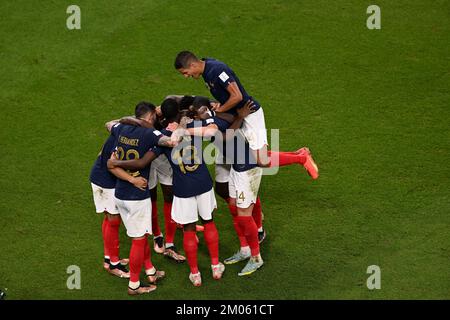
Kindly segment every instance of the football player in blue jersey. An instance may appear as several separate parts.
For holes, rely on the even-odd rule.
[[[116,276],[125,278],[129,278],[129,272],[125,267],[128,263],[128,259],[119,259],[119,229],[121,222],[120,216],[115,203],[114,196],[116,181],[116,177],[108,171],[107,162],[113,152],[115,145],[115,137],[110,135],[104,144],[90,172],[90,179],[95,207],[97,213],[104,213],[104,217],[102,225],[102,233],[104,245],[104,269]],[[137,187],[142,188],[146,187],[147,181],[145,178],[131,176],[122,169],[116,171],[116,174],[125,179]]]
[[[152,219],[150,193],[148,188],[137,188],[126,180],[118,179],[115,188],[115,202],[123,222],[127,230],[127,234],[132,240],[129,265],[130,265],[130,276],[128,288],[128,294],[133,295],[148,293],[156,289],[155,283],[159,279],[164,277],[165,273],[155,268],[151,262],[150,251],[147,238],[148,234],[152,234]],[[138,159],[142,157],[152,148],[156,146],[175,146],[176,144],[169,137],[165,136],[159,131],[153,129],[122,124],[113,122],[107,123],[107,127],[116,139],[116,149],[114,157],[121,159]],[[147,123],[152,127],[156,118],[156,110],[153,104],[146,102],[140,102],[135,109],[135,117]],[[150,169],[148,165],[140,170],[129,172],[133,177],[148,177]],[[139,279],[142,266],[144,266],[146,276],[151,285],[147,286],[141,284]],[[115,168],[110,169],[114,174]]]

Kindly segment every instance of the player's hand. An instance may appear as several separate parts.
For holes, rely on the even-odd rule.
[[[242,119],[243,119],[253,112],[255,112],[255,108],[254,103],[252,100],[248,100],[245,105],[241,108],[237,110],[238,117]]]
[[[173,122],[169,123],[166,129],[169,131],[173,131],[172,132],[176,130],[178,128],[179,124],[176,122]]]
[[[147,179],[146,179],[142,177],[132,177],[132,179],[130,179],[130,182],[137,188],[143,191],[145,191],[147,187]]]
[[[107,164],[107,168],[110,169],[114,169],[116,166],[116,161],[118,160],[114,159],[108,159]]]
[[[193,119],[186,116],[183,116],[180,121],[179,126],[179,127],[184,128],[188,127],[187,126],[187,124],[191,123],[193,120]]]
[[[116,166],[116,162],[118,159],[117,155],[117,151],[115,151],[111,153],[110,159],[108,159],[107,164],[107,168],[110,169],[114,169]]]
[[[211,105],[211,109],[216,112],[221,112],[217,110],[220,109],[221,105],[219,102],[213,102],[209,105]]]

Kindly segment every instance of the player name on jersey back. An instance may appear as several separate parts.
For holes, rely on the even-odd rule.
[[[142,158],[146,152],[155,147],[162,136],[161,132],[157,130],[129,125],[118,124],[113,127],[111,132],[116,138],[116,154],[119,160],[129,160]],[[117,179],[115,194],[115,197],[122,200],[142,200],[150,197],[150,193],[148,189],[142,190],[136,187],[127,181]],[[127,170],[128,173],[135,177],[143,176],[146,180],[149,177],[150,165],[145,168],[137,171]]]

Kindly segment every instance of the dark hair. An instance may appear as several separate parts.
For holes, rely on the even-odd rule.
[[[190,64],[191,63],[199,60],[192,52],[188,51],[182,51],[177,54],[174,65],[177,70],[181,68],[188,68]]]
[[[135,116],[136,118],[140,118],[150,112],[154,112],[156,109],[156,108],[152,103],[143,101],[137,104],[135,108]]]
[[[210,100],[206,97],[200,96],[196,96],[192,104],[195,109],[198,109],[203,106],[209,107],[207,108],[210,109]]]
[[[181,110],[188,109],[193,103],[195,99],[195,97],[187,95],[181,98],[179,105],[179,109]]]
[[[174,120],[178,117],[179,109],[178,104],[175,99],[169,98],[163,101],[161,105],[161,111],[163,115],[166,120]]]

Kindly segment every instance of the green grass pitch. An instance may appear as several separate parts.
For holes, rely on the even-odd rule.
[[[197,1],[55,1],[17,1],[0,2],[0,157],[3,171],[0,177],[0,287],[12,299],[450,299],[450,146],[450,83],[450,1],[324,1]],[[264,106],[267,128],[280,128],[280,150],[295,150],[304,145],[310,146],[320,167],[321,177],[313,183],[300,166],[283,167],[276,176],[264,177],[260,191],[268,236],[261,249],[266,265],[247,279],[236,276],[243,264],[228,266],[222,281],[213,281],[210,274],[207,251],[200,235],[199,262],[204,281],[202,288],[194,288],[189,281],[187,264],[177,265],[153,253],[154,264],[168,273],[156,292],[138,298],[126,296],[127,281],[110,276],[102,270],[101,216],[95,215],[88,173],[107,134],[103,126],[106,121],[131,113],[136,102],[144,100],[160,103],[164,96],[171,93],[205,95],[209,93],[201,81],[185,80],[172,68],[176,52],[186,49],[225,61],[236,71],[246,88]],[[238,245],[225,203],[220,198],[216,218],[220,236],[221,259],[233,254]],[[66,29],[67,7],[73,3],[81,7],[81,30]],[[366,8],[373,3],[381,7],[381,30],[368,30]],[[81,290],[68,290],[66,268],[72,264],[81,267]],[[381,267],[381,290],[368,290],[366,270],[371,264]],[[127,257],[130,243],[121,227],[121,254]],[[182,249],[180,230],[175,243]]]

